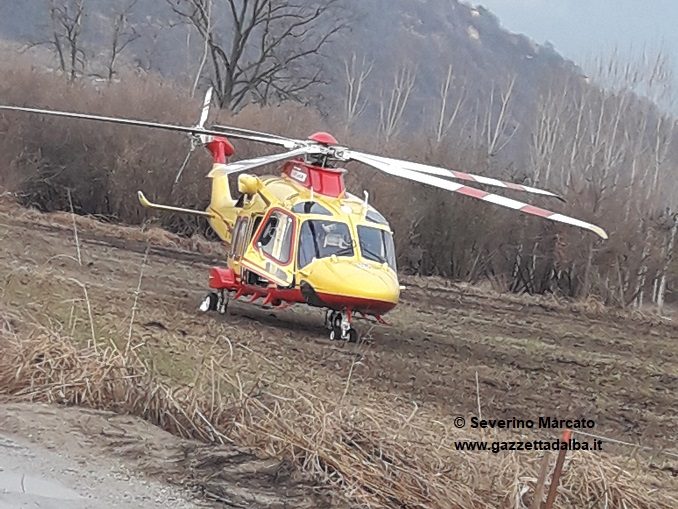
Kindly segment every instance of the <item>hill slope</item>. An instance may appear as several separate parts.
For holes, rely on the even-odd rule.
[[[326,85],[308,93],[308,97],[323,113],[340,112],[345,86],[344,62],[354,54],[374,63],[373,70],[365,86],[365,97],[371,104],[364,116],[366,126],[374,127],[379,114],[379,106],[391,92],[394,76],[400,66],[409,66],[416,74],[417,78],[405,115],[411,127],[425,127],[438,108],[436,97],[451,65],[458,94],[465,93],[470,116],[479,116],[478,107],[487,102],[493,86],[504,86],[512,75],[517,77],[514,101],[515,122],[522,124],[528,120],[540,83],[578,72],[574,64],[562,58],[550,48],[539,46],[524,36],[506,32],[492,13],[481,7],[476,8],[455,0],[366,0],[362,2],[341,1],[348,28],[337,34],[323,50],[324,78]],[[129,48],[127,56],[135,64],[179,79],[191,77],[198,65],[201,44],[197,35],[184,25],[178,24],[178,19],[165,2],[138,2],[133,9],[131,22],[141,36]],[[36,43],[49,38],[49,16],[45,5],[35,2],[23,2],[18,4],[0,6],[0,38]],[[105,54],[110,43],[111,17],[119,1],[90,0],[83,25],[83,34],[91,63]]]

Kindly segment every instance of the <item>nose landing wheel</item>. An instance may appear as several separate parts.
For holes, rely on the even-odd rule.
[[[342,340],[352,343],[358,342],[360,338],[357,330],[352,327],[351,322],[351,313],[349,309],[344,313],[332,310],[328,310],[325,319],[325,326],[330,331],[329,336],[329,340],[334,341]]]

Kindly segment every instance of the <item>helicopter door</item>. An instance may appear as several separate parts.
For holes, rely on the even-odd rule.
[[[281,286],[291,286],[294,281],[294,251],[296,231],[296,218],[282,209],[272,209],[264,219],[254,235],[253,240],[248,246],[242,260],[242,266],[260,276]]]

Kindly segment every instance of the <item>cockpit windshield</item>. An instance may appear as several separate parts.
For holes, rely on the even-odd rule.
[[[358,226],[358,233],[360,248],[363,258],[381,263],[387,263],[395,272],[396,266],[395,249],[392,234],[386,230],[365,226]]]
[[[344,223],[334,221],[314,220],[307,220],[302,225],[299,241],[298,260],[299,268],[303,268],[315,259],[327,258],[333,255],[340,257],[350,257],[354,256],[353,240],[348,225]]]

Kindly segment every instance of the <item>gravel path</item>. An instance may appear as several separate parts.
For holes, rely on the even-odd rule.
[[[0,405],[0,509],[36,508],[53,509],[161,508],[165,509],[210,507],[194,501],[191,493],[135,473],[135,460],[128,461],[121,455],[106,451],[102,441],[98,441],[96,435],[102,430],[92,429],[93,434],[84,440],[80,430],[73,429],[70,417],[67,421],[60,416],[60,412],[78,412],[78,410],[44,406],[19,404],[21,405]],[[80,410],[83,424],[89,412]]]

